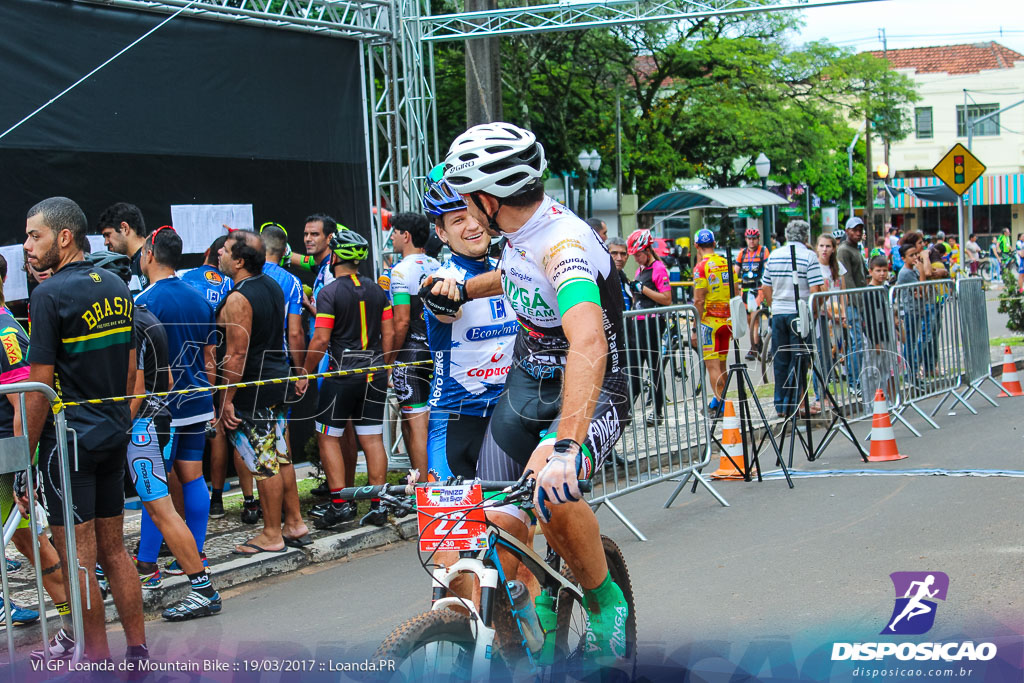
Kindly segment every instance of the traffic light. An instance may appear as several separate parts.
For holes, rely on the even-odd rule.
[[[965,182],[965,170],[964,155],[955,155],[953,160],[954,162],[954,179],[955,183],[960,184]]]

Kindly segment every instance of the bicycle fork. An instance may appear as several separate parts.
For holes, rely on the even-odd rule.
[[[435,610],[460,607],[469,611],[471,615],[471,626],[474,639],[474,651],[471,681],[488,677],[495,633],[492,611],[499,578],[497,569],[484,566],[480,560],[475,558],[461,558],[450,567],[438,567],[433,572],[433,594],[434,598],[431,610]],[[450,595],[450,583],[462,573],[472,573],[478,578],[481,589],[481,611],[478,611],[473,601]],[[428,644],[425,649],[426,664],[429,670],[436,670],[437,644]]]

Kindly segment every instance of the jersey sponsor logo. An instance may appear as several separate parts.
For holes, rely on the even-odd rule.
[[[216,285],[220,285],[223,281],[222,276],[217,272],[213,270],[209,270],[204,273],[205,279],[209,282]]]
[[[588,436],[594,445],[596,453],[600,453],[617,441],[621,432],[621,422],[616,407],[612,404],[607,412],[603,413],[600,417],[592,420],[588,428]]]
[[[131,319],[133,304],[131,299],[123,297],[111,297],[92,304],[91,308],[85,311],[81,316],[86,323],[90,331],[106,319],[116,317],[122,319]]]
[[[546,266],[548,262],[554,258],[563,251],[570,248],[585,252],[586,248],[578,239],[572,238],[565,238],[551,246],[548,250],[542,262]]]
[[[515,278],[525,282],[532,282],[532,277],[525,273],[519,270],[516,270],[515,267],[511,267],[508,272]]]
[[[468,328],[465,332],[465,337],[467,341],[480,341],[516,334],[518,322],[514,321],[509,321],[502,324],[483,326],[479,326]]]
[[[506,318],[506,308],[504,299],[496,298],[491,298],[489,301],[492,320],[498,320]]]
[[[0,334],[0,342],[2,342],[5,354],[9,363],[13,365],[19,363],[23,360],[23,356],[17,336],[17,331],[12,327],[6,327]]]
[[[90,272],[92,273],[88,273],[93,281],[98,283],[102,281],[102,279],[100,275],[94,272]]]
[[[472,368],[466,373],[468,377],[477,378],[483,381],[497,377],[505,377],[508,373],[510,369],[510,366],[506,365],[501,367]]]
[[[500,361],[505,355],[503,351],[499,350],[492,355],[491,360],[492,363],[496,363]]]
[[[505,278],[505,294],[511,302],[529,316],[554,316],[554,311],[541,295],[539,287],[534,287],[532,291],[528,288],[520,287],[509,278]]]

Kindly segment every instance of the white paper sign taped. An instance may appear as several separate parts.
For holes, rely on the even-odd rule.
[[[24,269],[24,247],[19,244],[4,247],[0,247],[0,252],[7,261],[8,274],[4,287],[4,298],[8,301],[16,301],[28,298],[28,288],[27,275]]]
[[[104,245],[104,239],[102,235],[87,235],[87,239],[90,246],[91,253],[92,252],[106,251],[106,247]]]
[[[172,224],[183,241],[183,253],[203,253],[216,238],[227,233],[225,225],[235,229],[245,229],[252,230],[254,226],[252,204],[242,205],[171,205]]]

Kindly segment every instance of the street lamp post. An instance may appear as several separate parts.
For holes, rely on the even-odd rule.
[[[768,157],[762,151],[755,161],[755,168],[761,180],[762,189],[767,190],[767,179],[770,173],[771,167],[771,163]],[[769,231],[769,224],[767,220],[762,220],[761,237],[761,243],[764,245],[770,244],[769,240],[774,231],[774,217],[772,212],[771,229]],[[767,219],[772,208],[770,205],[763,208],[763,216]]]
[[[586,202],[586,217],[590,219],[593,215],[593,195],[598,173],[601,163],[601,158],[596,149],[589,151],[583,150],[578,157],[580,164],[587,176],[588,190]]]

